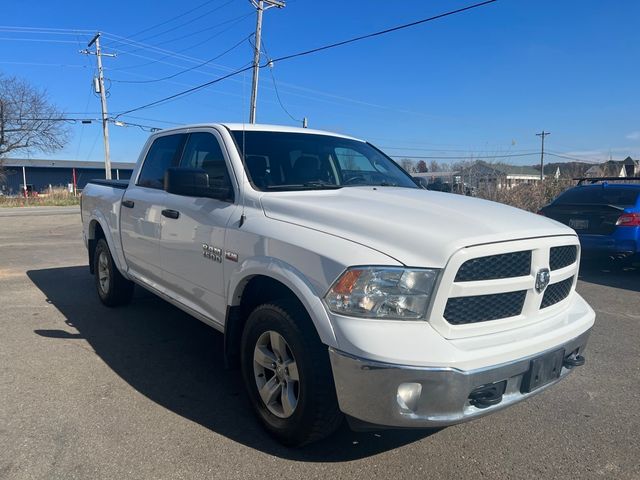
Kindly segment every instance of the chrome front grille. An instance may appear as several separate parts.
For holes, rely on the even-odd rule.
[[[557,313],[564,308],[577,278],[579,251],[579,244],[576,236],[560,236],[529,239],[482,245],[460,249],[452,256],[443,272],[437,293],[431,308],[430,323],[447,338],[461,338],[495,332],[528,324]],[[540,280],[549,279],[549,284],[540,291],[536,291],[536,276]]]

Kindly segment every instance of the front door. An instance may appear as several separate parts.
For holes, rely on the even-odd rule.
[[[151,286],[156,288],[162,281],[161,257],[159,249],[159,242],[161,234],[161,213],[166,202],[167,193],[163,190],[164,174],[168,167],[177,165],[187,134],[174,134],[157,137],[150,146],[143,162],[140,173],[135,184],[131,184],[125,192],[120,211],[120,222],[121,236],[124,253],[129,272]]]
[[[160,243],[160,251],[165,285],[172,290],[172,295],[182,303],[219,324],[223,325],[226,307],[225,284],[223,274],[225,235],[226,228],[233,211],[237,208],[232,195],[226,200],[203,197],[191,197],[167,193],[165,208],[172,211],[172,217],[163,216]],[[180,167],[191,168],[201,168],[207,172],[210,187],[232,187],[228,156],[217,133],[209,128],[189,134],[180,163]]]

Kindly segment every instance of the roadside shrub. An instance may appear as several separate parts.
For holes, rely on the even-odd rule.
[[[504,188],[500,189],[482,189],[477,191],[477,197],[502,203],[536,213],[542,207],[547,204],[561,193],[570,187],[574,186],[574,182],[570,179],[561,179],[549,178],[534,184],[522,184],[509,189]]]
[[[65,206],[78,205],[80,201],[80,197],[69,192],[66,188],[60,187],[53,187],[50,192],[38,193],[37,195],[31,196],[26,198],[22,196],[10,197],[0,197],[0,207],[16,207],[39,206]]]

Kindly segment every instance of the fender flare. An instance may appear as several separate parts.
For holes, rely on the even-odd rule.
[[[118,270],[125,278],[129,279],[129,276],[127,275],[126,262],[123,255],[122,249],[117,247],[118,246],[113,238],[112,230],[109,225],[103,213],[96,209],[94,209],[90,215],[89,222],[87,223],[88,227],[88,231],[86,233],[88,242],[95,240],[95,234],[92,235],[90,230],[92,222],[96,222],[101,228],[110,251],[115,265]]]
[[[229,308],[239,305],[244,288],[251,278],[259,275],[269,277],[283,284],[292,291],[302,304],[308,313],[322,342],[329,346],[337,348],[337,339],[329,316],[321,299],[323,292],[319,293],[302,273],[293,266],[274,257],[259,256],[249,258],[242,262],[239,268],[232,273],[229,279],[227,295],[227,304]]]

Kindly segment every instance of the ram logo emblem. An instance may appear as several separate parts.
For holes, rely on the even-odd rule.
[[[535,289],[539,293],[545,290],[548,285],[550,281],[550,272],[548,268],[543,268],[538,271],[536,275]]]

